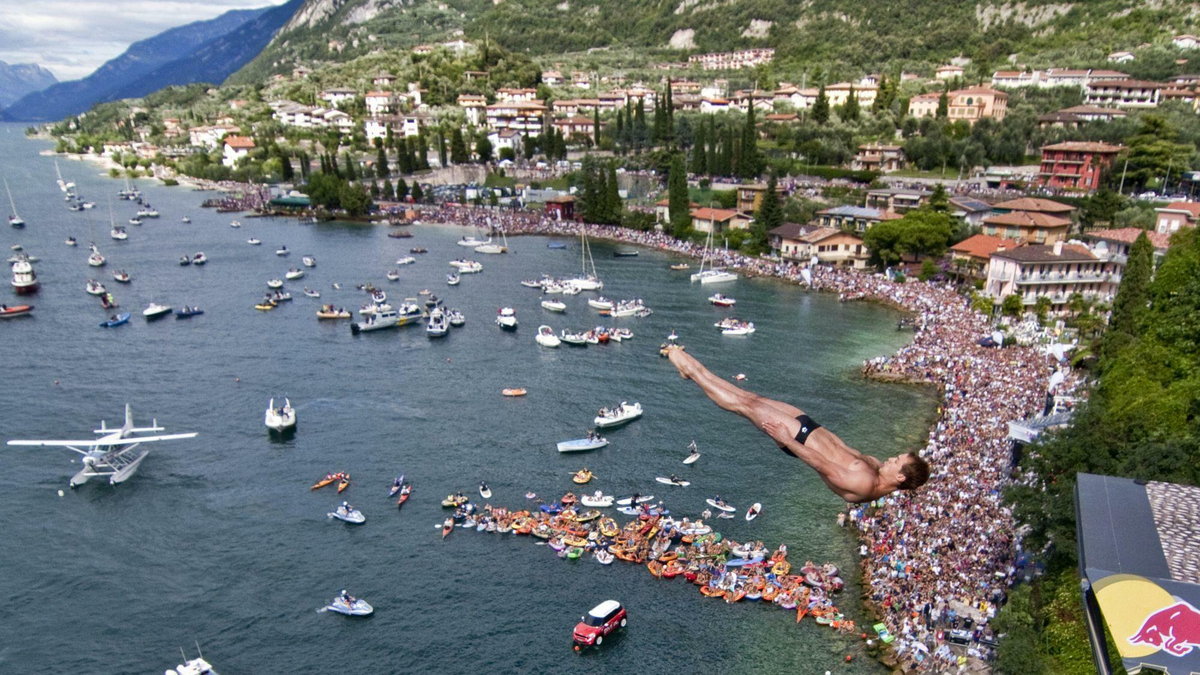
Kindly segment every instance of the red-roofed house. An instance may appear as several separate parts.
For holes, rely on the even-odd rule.
[[[1007,93],[988,87],[972,87],[964,89],[947,92],[947,118],[952,121],[963,120],[972,124],[983,117],[1004,120],[1007,109]],[[913,117],[930,117],[936,115],[940,93],[930,93],[915,96],[910,99],[908,114]]]
[[[691,210],[692,228],[699,232],[711,232],[717,234],[729,229],[744,229],[749,220],[739,214],[735,209],[718,209],[703,207]]]
[[[1079,293],[1088,298],[1104,302],[1111,302],[1119,281],[1119,276],[1113,274],[1108,261],[1098,256],[1081,244],[1058,241],[1052,245],[1026,245],[992,254],[984,292],[998,302],[1013,294],[1020,296],[1024,305],[1031,309],[1041,296],[1050,299],[1053,314],[1065,311],[1072,295]]]
[[[226,167],[233,167],[243,158],[247,156],[249,152],[255,148],[255,144],[252,138],[244,136],[229,135],[224,137],[224,150],[222,162]]]
[[[1190,202],[1173,202],[1164,207],[1156,208],[1156,232],[1169,236],[1183,227],[1194,227],[1200,217],[1200,203]]]
[[[1046,187],[1091,192],[1099,188],[1102,171],[1112,166],[1117,154],[1125,147],[1098,142],[1063,142],[1042,147],[1042,160],[1037,182]]]
[[[1006,250],[1014,247],[1015,243],[1011,240],[984,234],[976,234],[950,247],[951,260],[959,273],[969,278],[986,278],[991,257],[996,252]]]
[[[1071,224],[1070,215],[1075,209],[1071,206],[1045,199],[1025,197],[1001,202],[993,205],[994,215],[983,219],[983,233],[1028,243],[1043,244],[1051,244],[1066,239]]]

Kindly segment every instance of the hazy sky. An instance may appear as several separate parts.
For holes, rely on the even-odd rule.
[[[105,62],[119,55],[132,43],[155,35],[167,29],[200,20],[213,18],[229,10],[279,5],[287,0],[0,0],[0,60],[9,63],[35,63],[47,68],[61,81],[79,79],[88,75]]]

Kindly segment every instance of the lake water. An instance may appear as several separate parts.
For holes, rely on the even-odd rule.
[[[720,288],[759,329],[750,338],[723,338],[711,324],[728,313],[704,301],[713,289],[693,285],[658,251],[614,259],[611,244],[592,243],[607,297],[644,299],[655,313],[645,319],[605,319],[585,306],[590,293],[568,298],[565,315],[546,313],[521,278],[574,273],[581,267],[577,240],[555,251],[544,237],[513,238],[508,255],[477,255],[455,245],[462,228],[413,226],[413,239],[388,239],[384,227],[249,218],[216,213],[198,206],[210,194],[138,181],[162,218],[128,228],[128,242],[109,239],[109,203],[118,224],[133,216],[134,204],[114,199],[123,183],[103,176],[95,164],[59,159],[61,170],[97,208],[79,213],[66,210],[46,141],[26,140],[19,125],[0,126],[0,168],[28,225],[0,236],[39,257],[35,316],[1,323],[7,376],[0,394],[4,438],[90,438],[100,418],[118,424],[127,401],[140,424],[154,418],[170,432],[198,431],[198,438],[158,444],[133,479],[115,488],[95,481],[72,491],[66,483],[79,467],[66,449],[4,448],[0,592],[12,612],[0,645],[0,672],[161,672],[198,646],[221,673],[328,672],[745,672],[766,673],[881,672],[854,640],[764,605],[710,601],[687,582],[655,579],[641,566],[562,560],[532,538],[458,530],[443,541],[435,526],[446,515],[439,502],[446,494],[489,482],[497,506],[524,507],[526,490],[552,499],[573,488],[569,474],[585,465],[597,473],[590,490],[655,493],[677,514],[697,515],[716,492],[740,508],[762,502],[759,519],[715,521],[728,537],[788,544],[795,565],[809,559],[855,569],[856,541],[833,520],[841,504],[800,461],[787,457],[745,421],[718,409],[656,353],[671,330],[719,375],[746,374],[748,388],[799,405],[854,446],[881,456],[918,446],[934,417],[931,392],[862,380],[860,361],[896,350],[911,334],[895,331],[896,313],[766,280],[740,280]],[[324,301],[355,309],[367,299],[354,285],[371,281],[397,299],[427,288],[467,314],[467,325],[436,341],[417,327],[352,336],[346,322],[317,322],[313,312]],[[582,612],[608,597],[628,605],[630,626],[599,649],[573,654],[569,632]],[[554,443],[584,434],[598,407],[640,400],[645,417],[608,435],[611,446],[585,455],[559,455]],[[621,344],[546,350],[532,340],[540,323],[581,330],[601,323],[629,326],[637,337]],[[344,494],[368,516],[361,528],[326,519],[339,497],[308,485],[338,469],[351,472],[355,484]],[[319,263],[289,288],[297,298],[266,314],[253,309],[269,278],[280,277],[306,253]],[[262,421],[268,399],[287,395],[299,411],[298,433],[284,443],[269,438]],[[92,276],[104,282],[134,320],[114,330],[97,327],[107,314],[83,287]],[[344,587],[375,605],[375,616],[361,621],[315,611]],[[150,302],[203,307],[199,318],[146,323],[139,312]],[[486,267],[454,288],[446,286],[447,261],[469,253]],[[403,472],[416,488],[402,512],[384,497],[392,479]],[[383,275],[413,245],[429,248],[392,283]],[[515,306],[521,328],[501,333],[492,320],[499,305]],[[693,481],[691,487],[660,490],[653,477],[674,472]],[[85,264],[90,240],[110,259],[100,271]],[[860,622],[855,583],[837,601]],[[200,251],[210,258],[205,267],[179,267],[178,257]],[[694,438],[704,456],[692,466],[680,464]],[[134,275],[128,287],[111,281],[115,268]],[[502,398],[501,388],[527,387],[525,398]],[[322,291],[320,301],[300,295],[303,285]],[[273,254],[280,244],[294,252],[288,259]]]

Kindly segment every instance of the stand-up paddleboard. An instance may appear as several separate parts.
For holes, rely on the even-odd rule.
[[[633,504],[633,497],[625,497],[616,500],[616,504],[620,506],[628,506]],[[637,499],[638,504],[650,501],[656,498],[652,495],[640,495]]]
[[[759,503],[754,503],[748,510],[744,518],[748,521],[752,521],[758,516],[762,509],[762,505]]]
[[[668,477],[658,476],[655,480],[660,483],[677,486],[685,487],[690,485],[690,481]]]
[[[725,512],[732,512],[736,511],[736,508],[722,501],[720,502],[712,498],[710,498],[705,501],[711,506]]]

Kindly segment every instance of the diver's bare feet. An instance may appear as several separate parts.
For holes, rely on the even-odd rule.
[[[691,379],[689,372],[691,368],[688,362],[688,356],[683,345],[670,344],[663,347],[660,353],[669,359],[679,372],[680,376],[684,379]]]

